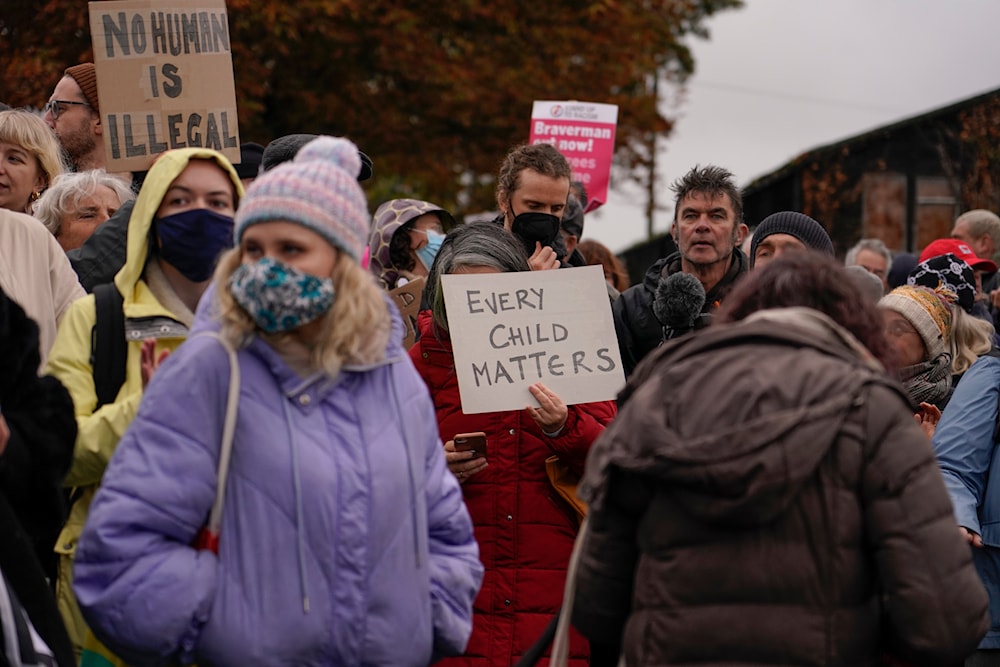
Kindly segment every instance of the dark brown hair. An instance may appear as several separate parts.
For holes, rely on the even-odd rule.
[[[720,323],[740,321],[757,311],[787,307],[806,307],[822,312],[853,335],[890,371],[896,370],[897,365],[893,351],[883,333],[882,317],[875,305],[865,298],[842,266],[826,255],[811,251],[785,254],[742,278],[726,298],[713,323]]]
[[[680,209],[680,204],[684,198],[695,192],[705,194],[711,199],[723,194],[728,196],[734,215],[734,232],[736,227],[744,222],[744,215],[742,198],[740,190],[736,184],[734,175],[729,171],[723,168],[711,165],[703,167],[696,165],[683,176],[670,185],[675,194],[675,207],[674,218],[676,222]]]
[[[508,153],[500,167],[497,182],[497,196],[509,199],[520,186],[520,173],[526,169],[531,169],[544,176],[555,178],[566,178],[568,182],[571,177],[571,169],[567,160],[556,148],[549,144],[542,143],[534,145],[523,144],[515,147]]]

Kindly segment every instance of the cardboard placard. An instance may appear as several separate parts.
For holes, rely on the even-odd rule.
[[[417,317],[420,310],[421,298],[426,281],[425,277],[420,277],[390,291],[389,294],[401,315],[405,329],[403,344],[405,349],[411,348],[416,339],[417,323]]]
[[[108,172],[147,170],[157,155],[171,149],[187,147],[204,147],[219,150],[234,164],[240,161],[238,124],[229,27],[224,0],[120,0],[105,2],[88,2]]]
[[[557,148],[568,160],[572,169],[572,180],[582,182],[587,190],[589,198],[586,212],[592,211],[607,202],[608,190],[614,148],[618,109],[617,105],[570,101],[535,101],[533,105],[529,140],[530,144],[548,143]]]
[[[613,399],[625,382],[603,270],[599,265],[568,269],[495,274],[455,274],[441,276],[463,412],[467,414],[513,410],[538,405],[527,387],[540,381],[556,393],[567,405]]]

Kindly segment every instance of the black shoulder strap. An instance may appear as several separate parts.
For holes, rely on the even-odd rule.
[[[92,335],[92,351],[91,362],[97,400],[95,410],[103,405],[113,403],[121,387],[125,380],[127,353],[123,307],[123,298],[113,282],[96,286],[94,290],[96,313],[96,320]]]

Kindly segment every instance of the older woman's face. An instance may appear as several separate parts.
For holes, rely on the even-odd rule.
[[[20,146],[7,143],[0,143],[0,207],[20,212],[27,212],[30,198],[33,193],[41,192],[45,185],[45,177],[35,156]]]
[[[60,221],[60,226],[56,238],[62,248],[66,251],[80,247],[94,232],[96,228],[109,219],[121,207],[121,202],[117,194],[107,186],[99,185],[93,193],[83,195],[78,198],[75,206],[63,212]]]
[[[928,354],[922,338],[910,321],[898,312],[882,307],[884,330],[888,341],[895,351],[897,356],[897,362],[900,367],[912,366],[926,361]]]

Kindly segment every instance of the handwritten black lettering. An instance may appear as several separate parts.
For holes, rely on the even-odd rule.
[[[564,376],[563,368],[565,367],[565,363],[559,361],[560,357],[558,354],[554,354],[548,358],[547,367],[550,375],[558,377]]]
[[[497,324],[490,330],[489,339],[490,344],[493,349],[502,349],[511,345],[511,342],[498,343],[495,339],[495,334],[498,332],[503,332],[505,329],[505,325],[501,324]]]
[[[614,360],[610,357],[608,348],[600,348],[597,352],[597,357],[606,363],[606,367],[604,364],[598,364],[597,369],[600,372],[608,372],[613,371],[616,367]]]
[[[475,304],[481,303],[481,299],[473,299],[473,295],[479,295],[481,290],[467,290],[466,292],[469,311],[470,314],[477,314],[485,311],[481,308],[476,309]]]

